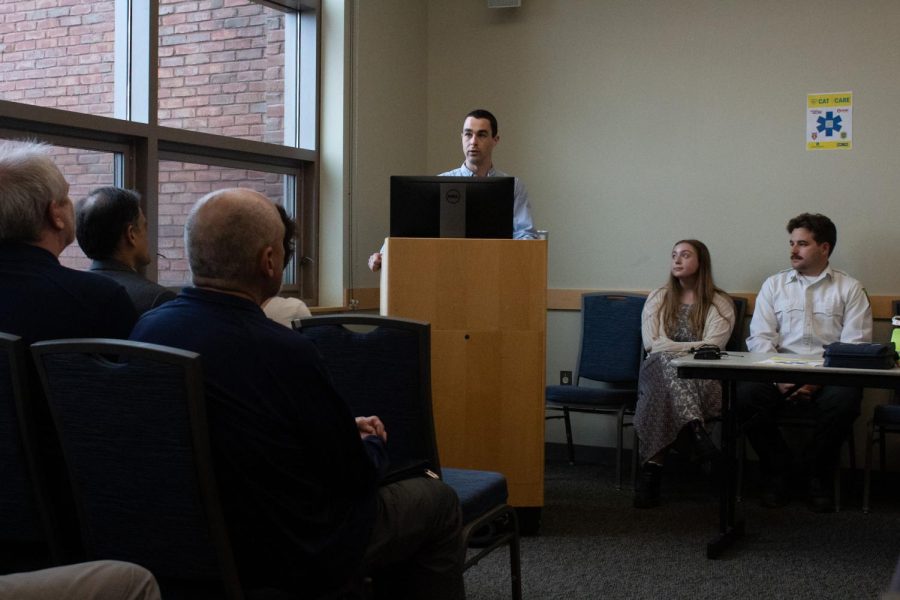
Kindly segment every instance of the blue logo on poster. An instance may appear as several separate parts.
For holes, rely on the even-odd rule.
[[[841,115],[835,116],[832,111],[827,111],[824,117],[820,116],[817,120],[818,125],[817,127],[817,131],[822,132],[824,131],[826,136],[832,136],[834,131],[841,131],[842,126],[841,125],[842,119]]]

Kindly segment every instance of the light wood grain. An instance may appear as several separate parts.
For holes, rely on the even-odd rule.
[[[436,431],[442,464],[446,466],[500,471],[507,476],[511,504],[518,506],[543,506],[544,397],[546,348],[546,241],[534,241],[390,238],[387,244],[382,274],[381,314],[429,321],[432,326],[432,389]]]

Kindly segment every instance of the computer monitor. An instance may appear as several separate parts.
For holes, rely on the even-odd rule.
[[[396,176],[392,176],[390,192],[390,236],[395,237],[424,237],[488,238],[511,239],[513,233],[514,177]]]

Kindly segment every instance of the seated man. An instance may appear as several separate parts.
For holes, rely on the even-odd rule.
[[[102,187],[94,190],[76,204],[76,234],[79,245],[92,262],[89,270],[115,280],[124,286],[137,310],[141,314],[175,297],[175,293],[140,275],[138,270],[151,263],[147,234],[147,220],[141,209],[139,195],[134,191],[113,187]]]
[[[51,146],[30,142],[0,141],[0,331],[21,337],[26,344],[53,339],[94,337],[127,338],[138,316],[124,288],[116,282],[101,276],[63,267],[57,258],[75,238],[75,223],[73,206],[69,196],[69,185],[51,158]],[[55,531],[69,555],[77,558],[80,546],[74,508],[58,442],[46,402],[33,402],[33,422],[39,431],[41,450],[54,510],[61,521]],[[32,389],[40,389],[36,373],[32,373]]]
[[[58,256],[75,238],[75,223],[73,206],[68,194],[68,184],[49,154],[50,146],[27,142],[0,141],[0,331],[20,336],[28,343],[50,339],[85,337],[126,338],[138,316],[122,285],[106,278],[60,266]]]
[[[872,334],[872,315],[869,301],[860,283],[843,272],[830,266],[829,259],[836,243],[836,227],[825,215],[803,213],[787,223],[792,268],[769,277],[764,283],[756,299],[747,346],[751,352],[780,352],[802,354],[823,354],[823,345],[835,342],[870,342]],[[777,507],[788,503],[787,484],[790,477],[791,453],[777,427],[775,416],[787,407],[799,408],[816,416],[817,422],[812,438],[804,450],[803,464],[807,478],[810,508],[818,512],[834,511],[830,480],[839,459],[839,451],[860,411],[861,389],[850,387],[747,382],[740,382],[737,387],[737,414],[755,451],[759,455],[764,488],[760,503],[768,507]]]
[[[240,574],[245,585],[275,587],[310,597],[342,585],[362,572],[372,575],[379,598],[463,598],[460,547],[460,508],[454,492],[442,482],[421,477],[378,487],[379,464],[384,465],[386,433],[378,417],[352,417],[346,403],[336,394],[316,348],[303,336],[266,318],[259,305],[279,291],[284,263],[284,227],[275,206],[262,195],[244,188],[209,193],[194,206],[185,225],[186,248],[194,287],[185,288],[176,299],[143,315],[132,333],[132,340],[162,344],[198,352],[202,356],[211,442],[224,512]]]
[[[301,299],[290,297],[284,297],[276,295],[264,302],[262,308],[267,317],[291,329],[294,320],[311,316],[311,312],[305,303]],[[282,241],[284,250],[284,268],[286,268],[294,252],[295,247],[296,225],[281,205],[275,205],[285,229],[284,237]]]

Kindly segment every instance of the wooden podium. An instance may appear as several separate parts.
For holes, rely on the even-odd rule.
[[[546,348],[547,242],[543,240],[503,240],[387,238],[381,277],[381,314],[431,322],[432,397],[437,439],[442,466],[499,471],[505,474],[509,486],[510,504],[517,507],[541,507],[543,503],[545,356]]]

